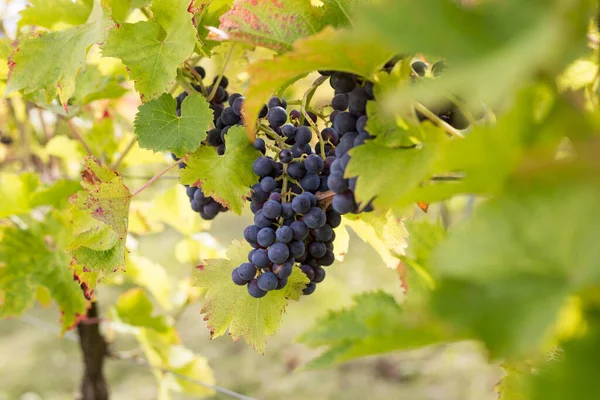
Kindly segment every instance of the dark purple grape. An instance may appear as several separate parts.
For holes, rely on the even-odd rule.
[[[278,278],[278,284],[275,290],[279,290],[285,288],[288,282],[288,278]]]
[[[267,115],[267,119],[270,125],[274,127],[280,127],[286,122],[287,118],[287,114],[284,108],[279,106],[275,106],[277,107],[270,108]]]
[[[322,282],[325,278],[326,273],[324,269],[319,266],[318,266],[314,268],[315,275],[312,281],[312,282],[317,283],[318,283]]]
[[[368,97],[366,90],[362,87],[356,87],[349,95],[349,110],[353,115],[360,116],[365,114]]]
[[[268,113],[268,108],[265,104],[259,113],[259,118],[264,118],[266,117]]]
[[[290,250],[286,244],[282,243],[275,243],[269,247],[268,252],[267,250],[269,260],[275,264],[281,264],[285,262],[289,258],[290,254]]]
[[[292,201],[292,206],[294,211],[298,214],[302,215],[309,211],[311,208],[311,203],[309,198],[305,196],[301,195],[297,195]]]
[[[320,179],[318,175],[319,174],[309,172],[306,175],[300,182],[301,187],[306,191],[310,192],[314,192],[319,188],[320,184]]]
[[[221,130],[217,128],[214,128],[207,132],[207,136],[206,140],[208,144],[214,147],[216,147],[223,143],[221,135]]]
[[[312,207],[304,216],[303,220],[307,226],[311,229],[316,229],[322,227],[326,222],[326,216],[324,211],[320,208],[316,207]]]
[[[327,249],[327,250],[324,256],[318,259],[318,262],[323,266],[328,266],[332,265],[335,260],[335,257],[333,252],[331,249]]]
[[[300,266],[300,270],[308,277],[308,279],[312,281],[314,279],[314,275],[315,275],[313,267],[309,265],[305,264],[304,264]]]
[[[232,106],[231,104],[231,108],[233,111],[237,116],[241,116],[242,114],[242,109],[245,98],[246,97],[240,96],[234,100]]]
[[[220,211],[220,206],[217,202],[212,202],[205,205],[204,204],[203,211],[204,215],[205,213],[204,219],[210,220],[215,218],[218,214]]]
[[[315,239],[321,242],[326,242],[330,240],[332,238],[333,234],[333,230],[331,226],[327,224],[326,224],[321,227],[313,230],[312,234]]]
[[[279,279],[287,279],[292,274],[293,270],[293,263],[288,261],[289,262],[287,262],[283,264],[277,264],[273,266],[273,273],[275,273]]]
[[[332,106],[335,110],[344,111],[348,108],[348,94],[345,93],[341,93],[334,96],[331,103]]]
[[[254,143],[254,148],[264,154],[266,153],[266,144],[263,138],[257,138]]]
[[[264,212],[262,208],[261,210],[257,211],[257,212],[254,217],[254,223],[257,227],[261,229],[266,227],[270,227],[271,226],[273,221],[268,218],[264,215]]]
[[[257,271],[255,266],[253,264],[249,263],[244,263],[237,267],[239,277],[243,279],[248,282],[249,281],[255,277]]]
[[[339,140],[339,135],[337,131],[335,129],[331,128],[326,128],[321,131],[321,135],[324,141],[329,141],[336,146]]]
[[[421,77],[425,76],[425,75],[427,68],[427,64],[421,61],[417,61],[413,63],[412,63],[411,67],[416,74]]]
[[[275,231],[277,241],[288,244],[290,242],[294,239],[294,230],[289,226],[282,226],[278,228],[276,232]]]
[[[305,246],[303,242],[299,240],[295,240],[290,243],[289,244],[289,252],[291,256],[295,259],[300,259],[304,254],[306,250]]]
[[[308,295],[313,294],[316,288],[316,283],[312,282],[308,284],[307,284],[306,288],[303,289],[303,295]]]
[[[356,126],[356,122],[357,120],[355,116],[348,112],[341,112],[335,117],[334,124],[334,128],[342,137],[346,133],[354,130]]]
[[[353,212],[358,208],[355,202],[353,194],[350,191],[345,193],[335,195],[332,202],[332,206],[335,211],[343,215],[348,213]]]
[[[236,99],[237,99],[243,96],[239,93],[234,93],[230,95],[228,99],[228,103],[230,107],[233,107],[233,105]]]
[[[245,280],[240,277],[239,273],[238,268],[235,268],[232,272],[232,281],[237,285],[242,286],[247,284],[249,280]]]
[[[252,264],[259,268],[267,268],[270,264],[268,255],[267,250],[263,249],[257,249],[252,256]]]
[[[268,200],[264,205],[262,209],[264,216],[272,220],[278,218],[281,214],[282,208],[281,204],[273,200]]]
[[[335,173],[337,174],[331,174],[328,178],[328,187],[335,193],[340,194],[346,192],[348,189],[348,180],[344,179],[342,175]]]
[[[276,238],[275,233],[273,229],[269,227],[265,227],[267,228],[262,228],[258,233],[257,237],[257,241],[260,246],[265,248],[270,246],[274,243]]]
[[[282,203],[282,213],[281,211],[282,216],[286,219],[293,218],[294,216],[294,212],[292,206],[292,204],[288,202],[284,202],[286,203]]]
[[[252,279],[248,284],[248,291],[250,295],[251,296],[255,298],[260,298],[264,297],[267,293],[267,292],[259,288],[257,284],[257,279]]]
[[[308,172],[317,173],[321,172],[323,170],[324,166],[324,161],[319,155],[315,154],[311,154],[306,158],[305,163],[305,167]]]
[[[285,99],[281,99],[275,96],[274,96],[269,100],[268,105],[269,108],[280,107],[284,109],[288,108],[287,107],[287,101],[286,103]]]
[[[240,120],[240,116],[239,115],[235,113],[234,109],[232,107],[228,107],[224,109],[220,118],[226,125],[233,125],[237,124]]]
[[[282,126],[281,131],[284,136],[288,138],[293,138],[296,130],[296,127],[293,125],[288,123]]]
[[[281,203],[282,197],[281,199],[281,194],[277,192],[273,192],[269,197],[269,200],[271,200],[275,201],[279,203]]]
[[[292,162],[293,158],[294,158],[291,150],[287,149],[283,149],[279,154],[279,159],[280,159],[282,163],[287,164],[291,162]]]
[[[254,173],[261,177],[265,177],[271,173],[273,169],[273,165],[272,160],[264,156],[262,156],[255,160],[253,164],[253,169]]]
[[[263,178],[260,182],[260,186],[263,191],[267,193],[269,193],[273,191],[277,187],[277,183],[274,178],[273,178],[269,176]]]
[[[326,214],[327,220],[327,224],[328,224],[333,228],[334,228],[338,227],[341,223],[341,215],[337,212],[334,210],[328,210]]]
[[[339,93],[344,93],[349,92],[355,88],[356,82],[355,76],[351,74],[342,72],[336,72],[331,75],[330,81],[330,85]]]
[[[261,289],[265,291],[268,291],[275,290],[278,284],[278,280],[276,275],[271,272],[263,272],[257,279],[257,286]]]
[[[296,142],[299,146],[302,146],[308,144],[312,139],[312,132],[310,128],[306,126],[301,126],[296,129],[294,136],[294,138]]]

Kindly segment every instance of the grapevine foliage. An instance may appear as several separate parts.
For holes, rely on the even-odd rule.
[[[482,342],[492,360],[503,359],[507,375],[498,387],[502,399],[598,398],[593,376],[599,345],[598,297],[600,251],[595,243],[600,217],[598,181],[598,12],[590,0],[506,2],[325,0],[321,1],[231,0],[223,1],[147,0],[31,0],[15,26],[0,21],[0,88],[5,94],[0,110],[0,317],[20,317],[35,303],[57,302],[63,331],[76,327],[104,285],[125,285],[107,315],[117,335],[132,335],[153,371],[162,399],[174,392],[200,397],[215,394],[211,388],[193,386],[189,378],[215,383],[206,359],[185,348],[174,325],[186,307],[199,302],[212,338],[228,332],[264,354],[267,336],[276,333],[289,302],[312,294],[321,305],[329,303],[327,286],[346,253],[353,255],[349,229],[376,251],[386,272],[399,275],[395,294],[377,290],[355,295],[353,304],[320,318],[298,341],[326,351],[307,365],[322,368],[364,356],[468,339]],[[194,276],[176,281],[169,268],[139,252],[138,241],[164,230],[177,235],[171,258],[194,266]],[[211,222],[228,224],[238,214],[253,218],[228,249],[210,233]]]

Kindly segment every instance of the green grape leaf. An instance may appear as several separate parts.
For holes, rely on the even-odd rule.
[[[82,266],[82,272],[93,272],[97,274],[87,275],[93,279],[99,279],[116,271],[116,270],[125,268],[125,245],[112,228],[106,225],[95,224],[92,228],[78,234],[69,246],[68,251],[73,257],[74,262]],[[95,284],[82,277],[80,277],[81,281],[91,287]]]
[[[114,20],[119,21],[125,21],[127,17],[131,11],[137,8],[141,8],[147,6],[150,2],[150,0],[103,0],[103,4],[107,7],[111,9],[111,16]]]
[[[100,99],[115,99],[120,97],[127,92],[126,88],[120,85],[120,80],[114,75],[104,75],[95,64],[87,64],[84,71],[81,71],[78,75],[75,90],[72,96],[69,100],[69,104],[85,105]]]
[[[212,339],[221,336],[229,329],[229,333],[235,342],[242,337],[260,353],[264,353],[266,346],[266,336],[274,334],[280,325],[282,317],[289,299],[298,300],[302,294],[302,290],[308,282],[308,278],[296,267],[289,280],[287,286],[281,290],[269,292],[265,297],[258,299],[249,296],[246,286],[237,286],[231,280],[231,274],[234,268],[247,261],[247,256],[251,246],[234,241],[228,250],[227,255],[228,259],[217,259],[209,260],[204,264],[198,266],[195,276],[196,285],[203,288],[207,288],[204,304],[201,311],[205,316]]]
[[[357,201],[364,205],[373,199],[375,207],[383,209],[405,205],[411,202],[402,199],[424,181],[431,177],[434,162],[439,151],[439,146],[435,142],[443,140],[443,132],[427,123],[423,128],[434,133],[435,139],[416,148],[406,148],[396,145],[396,139],[392,136],[379,136],[368,142],[351,150],[351,158],[345,173],[346,177],[358,176],[355,193]],[[387,174],[380,174],[384,169]]]
[[[355,13],[366,5],[372,5],[374,2],[367,0],[322,0],[324,7],[324,11],[325,17],[329,25],[336,27],[343,27],[348,25],[352,25]]]
[[[245,198],[249,195],[250,187],[258,181],[258,177],[253,173],[252,164],[261,155],[250,142],[242,127],[234,127],[230,129],[225,137],[226,151],[221,157],[212,146],[202,146],[187,158],[186,169],[180,169],[181,183],[202,187],[204,193],[212,197],[218,202],[236,213],[241,214]]]
[[[75,91],[77,74],[80,69],[84,68],[87,50],[93,44],[103,40],[110,23],[100,6],[96,5],[89,18],[88,23],[56,32],[43,32],[39,34],[26,36],[20,40],[17,48],[9,60],[10,72],[7,93],[23,89],[26,94],[41,89],[45,91],[46,102],[49,103],[58,95],[60,101],[66,111],[68,100]]]
[[[192,54],[196,41],[196,32],[191,21],[192,15],[188,12],[189,0],[154,0],[151,9],[154,15],[152,20],[133,23],[122,23],[110,32],[107,42],[102,47],[104,56],[120,58],[130,71],[131,79],[135,81],[135,86],[144,102],[159,96],[166,91],[170,84],[175,80],[177,67]]]
[[[85,23],[92,9],[93,1],[87,0],[80,0],[76,1],[68,0],[55,0],[50,2],[43,0],[29,0],[29,5],[20,13],[19,28],[28,25],[33,25],[45,28],[51,29],[55,28],[57,24],[76,25],[80,25]]]
[[[398,218],[390,211],[384,214],[366,213],[355,215],[344,215],[345,226],[350,226],[361,239],[372,246],[375,251],[380,255],[385,265],[389,268],[397,268],[399,262],[398,257],[404,254],[407,246],[407,240],[408,233],[402,220]]]
[[[230,10],[233,0],[228,0],[219,2],[204,1],[200,4],[196,3],[196,8],[194,16],[197,25],[198,37],[203,40],[202,50],[209,53],[221,43],[217,40],[213,40],[209,37],[210,27],[215,27],[219,26],[220,22],[219,20],[223,14]]]
[[[79,182],[68,180],[61,180],[54,182],[51,186],[43,187],[39,187],[36,191],[31,194],[30,201],[30,206],[33,208],[43,205],[48,205],[59,208],[67,203],[69,197],[81,190],[81,186]]]
[[[0,230],[0,290],[4,293],[3,300],[0,304],[0,318],[13,317],[18,317],[33,304],[38,288],[43,287],[47,289],[50,295],[56,302],[62,314],[62,327],[64,331],[74,326],[81,317],[85,316],[87,304],[79,284],[73,278],[73,273],[69,268],[70,257],[60,247],[60,243],[54,242],[54,236],[60,234],[55,230],[64,230],[69,228],[61,225],[33,222],[30,226],[24,229],[10,224],[3,226]]]
[[[499,394],[498,400],[526,400],[530,399],[530,393],[528,385],[528,379],[531,375],[531,367],[524,363],[522,364],[511,364],[507,365],[506,363],[501,366],[504,370],[505,374],[499,384],[494,388]]]
[[[279,52],[290,51],[294,42],[298,39],[315,34],[325,27],[328,20],[324,18],[323,9],[312,6],[310,1],[305,0],[289,2],[271,1],[236,0],[230,10],[221,16],[219,29],[227,33],[231,40],[247,42],[251,44],[269,48]]]
[[[169,328],[164,316],[153,316],[153,311],[154,307],[152,303],[141,288],[136,288],[128,291],[120,295],[110,312],[111,318],[112,319],[131,326],[149,328],[161,332],[166,332]]]
[[[89,147],[92,151],[92,153],[102,158],[107,163],[112,163],[118,149],[118,144],[115,132],[114,118],[110,115],[104,115],[99,119],[94,121],[94,123],[91,127],[85,134],[84,138]]]
[[[272,60],[266,60],[254,63],[248,69],[251,80],[247,92],[246,100],[244,104],[248,134],[253,140],[255,136],[254,129],[257,117],[266,100],[275,92],[296,77],[318,70],[338,70],[369,77],[379,69],[386,61],[392,57],[393,52],[373,41],[367,36],[357,36],[352,31],[327,28],[317,34],[295,42],[293,50]]]
[[[205,98],[200,95],[190,95],[185,98],[181,106],[181,117],[176,116],[176,101],[170,94],[166,93],[156,99],[148,102],[140,106],[134,122],[135,131],[140,147],[156,151],[170,151],[180,156],[197,148],[206,137],[206,133],[213,118],[213,114]]]
[[[412,313],[404,310],[400,307],[392,296],[383,292],[362,293],[354,297],[354,304],[346,310],[331,312],[326,316],[318,319],[312,327],[299,337],[298,341],[310,347],[326,346],[327,350],[318,357],[307,364],[306,368],[327,368],[333,365],[361,357],[401,350],[407,350],[454,339],[458,340],[459,336],[454,334],[446,327],[422,313]]]
[[[558,183],[553,181],[557,175],[553,173],[552,185],[527,178],[524,189],[512,188],[509,192],[488,202],[477,209],[473,217],[452,231],[447,239],[438,246],[431,258],[432,271],[438,276],[439,288],[434,294],[434,304],[439,315],[474,333],[485,342],[494,357],[508,357],[538,350],[549,333],[554,331],[558,313],[568,296],[591,285],[600,284],[600,274],[596,262],[600,257],[600,250],[593,242],[600,233],[597,222],[600,217],[600,204],[597,200],[600,193],[597,184]]]

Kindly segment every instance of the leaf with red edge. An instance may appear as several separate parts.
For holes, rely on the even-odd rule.
[[[372,76],[388,60],[393,56],[394,52],[386,48],[364,36],[359,36],[348,30],[335,30],[331,28],[327,28],[317,34],[296,42],[292,51],[274,59],[257,62],[249,67],[250,83],[244,105],[246,126],[250,137],[253,141],[255,137],[255,125],[260,109],[264,106],[264,102],[275,92],[296,77],[318,70],[334,70],[352,73],[367,77]]]
[[[231,279],[231,275],[234,268],[247,261],[247,256],[251,248],[247,243],[241,244],[235,240],[228,250],[227,255],[228,259],[219,259],[209,260],[203,265],[198,266],[195,276],[196,285],[207,289],[202,309],[213,339],[222,335],[228,330],[234,341],[242,337],[260,353],[264,353],[266,346],[266,336],[274,334],[278,328],[289,299],[298,300],[302,293],[302,289],[307,285],[309,279],[296,267],[284,289],[270,292],[263,298],[257,299],[250,296],[245,286],[236,286]]]
[[[227,151],[220,157],[212,146],[202,146],[188,156],[185,169],[180,169],[181,183],[188,185],[201,186],[205,195],[210,195],[218,202],[236,213],[241,215],[245,197],[249,195],[251,186],[257,182],[258,178],[253,172],[252,167],[253,162],[260,156],[260,152],[254,149],[242,127],[237,126],[228,130],[225,140]]]
[[[296,40],[316,33],[325,27],[328,23],[322,7],[314,7],[309,0],[288,1],[284,0],[236,0],[230,10],[220,17],[220,24],[219,29],[227,33],[231,40],[247,42],[251,44],[269,48],[279,52],[284,52],[292,49],[292,45]]]

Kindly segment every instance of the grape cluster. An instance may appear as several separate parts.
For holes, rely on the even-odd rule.
[[[214,200],[211,196],[207,196],[199,187],[186,186],[186,194],[190,200],[190,204],[193,211],[198,213],[204,220],[212,220],[221,212],[226,212],[228,209]],[[215,126],[223,126],[223,112],[231,107],[224,108],[223,102],[229,97],[230,102],[234,96],[240,96],[236,93],[229,96],[226,90],[228,83],[227,77],[223,76],[219,82],[214,96],[210,102],[210,107],[213,111],[214,115],[213,122]],[[220,155],[224,154],[225,150],[225,145],[222,138],[224,134],[221,129],[218,129],[219,143],[209,140],[214,137],[214,133],[211,137],[211,132],[215,131],[216,128],[208,132],[206,142],[211,145],[215,146]],[[177,105],[176,112],[179,117],[181,114],[181,105],[184,99],[188,96],[188,92],[183,92],[176,97]],[[194,69],[199,77],[203,79],[206,77],[206,71],[201,67],[197,65]],[[206,88],[210,94],[217,83],[217,78],[215,78],[212,85]],[[199,85],[193,85],[198,92],[202,92]],[[179,163],[179,168],[185,168],[185,163]],[[231,125],[238,123],[240,119],[238,114],[237,121]],[[176,155],[172,155],[175,160]],[[227,114],[231,114],[228,110]]]
[[[319,204],[317,195],[327,191],[328,160],[324,160],[318,153],[320,149],[317,144],[315,153],[310,143],[314,134],[297,110],[291,110],[288,116],[286,101],[275,97],[268,102],[266,116],[270,137],[269,141],[276,141],[278,152],[272,156],[263,155],[254,161],[253,170],[261,179],[252,188],[250,208],[254,214],[254,223],[244,229],[244,238],[253,247],[248,256],[248,261],[235,268],[232,274],[232,281],[239,285],[246,285],[251,296],[257,298],[265,296],[268,291],[281,289],[285,287],[295,266],[310,279],[310,283],[302,290],[305,295],[313,294],[317,284],[323,281],[326,275],[324,267],[330,266],[334,262],[333,243],[335,236],[333,229],[341,224],[341,215],[329,207],[325,208]],[[266,144],[264,138],[258,138],[255,143],[256,148],[266,155]],[[316,120],[316,116],[309,114],[309,118]]]

